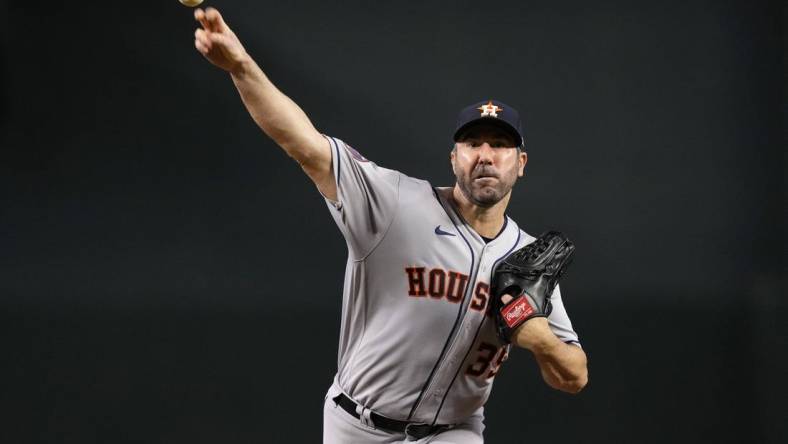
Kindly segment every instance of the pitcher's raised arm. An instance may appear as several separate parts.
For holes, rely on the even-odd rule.
[[[238,38],[226,23],[218,10],[211,8],[195,10],[195,18],[202,26],[195,31],[195,48],[211,63],[229,73],[250,115],[262,130],[299,163],[302,168],[327,198],[336,199],[336,183],[331,171],[331,151],[329,143],[314,127],[303,110],[272,83],[258,65],[246,51]]]

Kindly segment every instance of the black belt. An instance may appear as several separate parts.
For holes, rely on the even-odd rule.
[[[450,428],[452,426],[446,425],[433,425],[409,422],[396,420],[382,416],[374,412],[370,412],[370,418],[376,428],[384,429],[392,432],[405,433],[409,438],[420,439],[428,435]],[[341,393],[332,399],[334,403],[338,405],[355,418],[361,418],[356,409],[357,404],[345,395]]]

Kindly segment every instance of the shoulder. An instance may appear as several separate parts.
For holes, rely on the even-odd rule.
[[[537,238],[520,228],[520,236],[522,244],[522,245],[526,245],[532,243]]]
[[[348,143],[338,138],[329,136],[325,136],[336,153],[340,155],[345,154],[349,155],[350,157],[358,162],[365,163],[370,161]]]
[[[412,177],[402,173],[398,173],[401,175],[401,182],[403,186],[415,191],[422,193],[427,193],[432,195],[436,192],[433,187],[429,181],[417,178]]]
[[[348,143],[341,139],[329,136],[325,136],[331,145],[332,151],[337,157],[347,161],[353,161],[357,164],[388,172],[399,174],[404,179],[406,178],[414,180],[419,180],[417,179],[413,179],[397,170],[385,167],[384,167],[369,159],[363,154]]]
[[[384,176],[395,177],[399,184],[399,188],[404,191],[418,195],[424,195],[433,196],[434,193],[432,184],[426,180],[421,179],[410,176],[395,169],[384,167],[368,159],[360,152],[348,143],[340,139],[334,137],[326,136],[330,143],[334,155],[340,160],[339,164],[351,162],[365,170],[375,170],[379,174]],[[341,170],[341,164],[336,167]],[[341,175],[343,171],[336,172]]]

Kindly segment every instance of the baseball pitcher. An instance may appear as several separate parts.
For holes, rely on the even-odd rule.
[[[323,196],[330,213],[346,241],[348,250],[336,375],[326,394],[324,405],[323,443],[483,443],[484,407],[496,375],[513,345],[532,351],[547,385],[574,394],[587,384],[586,357],[563,304],[558,280],[570,263],[575,247],[561,232],[548,232],[534,239],[505,214],[514,183],[522,176],[527,160],[519,113],[509,105],[489,99],[460,110],[449,160],[457,181],[452,187],[434,187],[429,183],[374,164],[345,142],[317,131],[301,108],[276,88],[246,51],[216,9],[195,10],[195,18],[202,25],[195,33],[195,48],[213,64],[228,72],[251,116],[261,129],[298,163]]]

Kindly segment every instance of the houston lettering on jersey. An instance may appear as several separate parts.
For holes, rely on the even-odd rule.
[[[405,272],[408,285],[408,297],[428,297],[438,299],[445,299],[453,304],[461,302],[469,280],[468,275],[455,271],[446,271],[440,268],[430,268],[420,266],[418,267],[406,267]],[[471,308],[477,311],[484,311],[487,305],[489,292],[489,284],[479,281],[476,286],[471,303]]]

